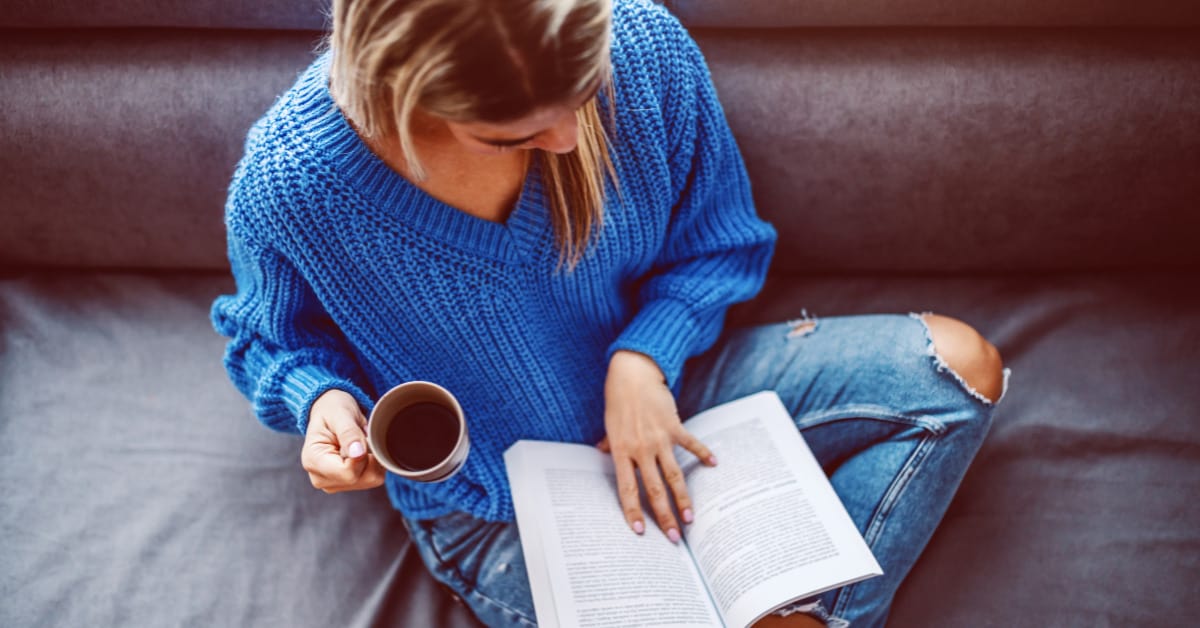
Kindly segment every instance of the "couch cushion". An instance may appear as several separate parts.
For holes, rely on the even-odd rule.
[[[1200,26],[1200,4],[1174,0],[1152,0],[1141,2],[1113,0],[868,0],[853,2],[838,0],[666,0],[665,4],[690,27],[747,27],[770,28],[809,27],[913,26],[1038,26]]]
[[[224,341],[213,332],[206,313],[213,297],[230,284],[225,277],[48,276],[0,281],[0,439],[13,445],[0,450],[0,482],[5,486],[0,518],[0,591],[6,592],[0,615],[3,626],[473,626],[469,613],[441,593],[410,545],[402,523],[382,490],[329,496],[313,489],[299,464],[300,438],[270,432],[254,419],[248,404],[228,381],[221,366]]]
[[[226,268],[223,203],[247,130],[306,65],[319,41],[315,34],[107,31],[102,32],[10,33],[0,40],[0,112],[0,189],[5,190],[5,216],[20,228],[0,230],[0,263],[153,268]]]
[[[149,27],[302,30],[323,30],[326,26],[331,0],[255,0],[251,2],[236,0],[210,0],[202,1],[180,0],[163,1],[153,0],[10,0],[0,18],[0,27],[48,28],[115,27]]]
[[[222,342],[206,319],[211,298],[232,288],[229,278],[209,275],[30,275],[0,279],[0,438],[0,482],[6,487],[0,517],[1,625],[468,626],[473,622],[427,576],[381,491],[331,496],[312,490],[298,463],[298,439],[262,429],[220,369]],[[735,324],[795,318],[804,307],[819,317],[853,313],[933,310],[971,322],[998,345],[1014,375],[990,436],[934,539],[897,599],[892,625],[961,627],[1016,623],[1055,625],[1187,625],[1200,611],[1193,578],[1200,549],[1200,416],[1200,297],[1190,290],[1200,276],[1156,274],[1066,274],[1000,278],[870,277],[772,277],[760,299],[731,313]]]
[[[1200,37],[1194,32],[1146,32],[859,30],[852,31],[698,32],[724,107],[747,163],[760,213],[774,222],[781,234],[776,267],[801,272],[840,271],[1005,271],[1200,266],[1200,211]]]
[[[1200,185],[1200,37],[1180,31],[1134,32],[1014,31],[854,31],[698,32],[751,174],[760,212],[781,229],[778,268],[807,271],[884,270],[888,271],[1009,270],[1200,266],[1200,213],[1195,211]],[[56,34],[19,33],[0,40],[0,189],[5,189],[5,213],[16,229],[0,230],[0,264],[217,269],[226,267],[222,215],[225,191],[248,127],[312,58],[315,34],[106,31]]]
[[[667,0],[663,2],[689,26],[726,27],[887,26],[1175,26],[1200,24],[1200,4],[1171,0],[1128,2],[1120,0],[961,0],[949,3],[943,0],[870,0],[858,3],[833,0]],[[322,29],[327,23],[330,0],[258,0],[251,2],[224,0],[154,2],[149,0],[127,1],[118,0],[66,1],[10,0],[0,18],[0,27],[116,27],[139,26],[266,29]]]

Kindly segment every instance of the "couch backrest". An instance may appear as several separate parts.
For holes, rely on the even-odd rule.
[[[966,0],[951,7],[933,0],[855,4],[821,0],[677,0],[669,4],[692,28],[705,53],[752,176],[759,211],[781,229],[777,270],[805,272],[915,272],[1200,267],[1200,4],[1160,0],[1135,3],[1070,0],[1043,3]],[[316,0],[184,3],[37,3],[19,0],[0,19],[0,88],[0,265],[221,269],[226,266],[221,216],[225,190],[248,127],[307,63],[320,40],[326,7]]]
[[[841,29],[770,32],[697,32],[752,176],[757,204],[781,228],[779,267],[797,271],[1018,271],[1200,265],[1200,36],[1195,32],[1123,32],[1119,31]]]
[[[777,28],[895,26],[1077,27],[1086,26],[1200,26],[1200,3],[1183,0],[960,0],[859,0],[851,3],[844,0],[654,0],[665,5],[691,27],[742,28]],[[0,19],[0,27],[40,28],[147,27],[293,30],[319,30],[327,28],[330,0],[83,0],[9,0]]]

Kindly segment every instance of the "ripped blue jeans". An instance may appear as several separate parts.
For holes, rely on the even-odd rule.
[[[884,624],[895,593],[931,537],[988,430],[995,403],[975,392],[935,354],[929,330],[918,315],[867,315],[797,321],[728,331],[713,349],[689,363],[678,401],[680,415],[686,417],[711,406],[767,389],[777,391],[883,569],[885,575],[837,589],[783,611],[808,613],[833,626],[876,627]],[[482,521],[460,512],[429,521],[406,521],[412,539],[434,576],[451,589],[488,626],[535,626],[535,616],[516,525]]]

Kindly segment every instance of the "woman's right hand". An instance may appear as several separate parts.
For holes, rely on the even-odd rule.
[[[307,471],[313,486],[330,494],[346,491],[372,489],[384,484],[385,472],[375,456],[368,451],[367,440],[363,428],[367,422],[353,396],[341,390],[331,389],[320,396],[312,405],[301,455],[302,466]]]

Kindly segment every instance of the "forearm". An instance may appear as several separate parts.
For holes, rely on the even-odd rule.
[[[360,371],[348,348],[307,284],[284,259],[232,228],[229,234],[229,255],[238,290],[235,294],[218,297],[212,308],[212,321],[217,332],[229,338],[224,364],[233,383],[253,404],[259,420],[272,429],[301,434],[305,432],[312,403],[329,389],[341,389],[351,394],[366,408],[371,402],[360,384]]]

